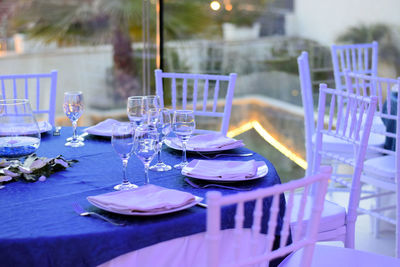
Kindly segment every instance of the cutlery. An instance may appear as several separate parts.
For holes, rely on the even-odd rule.
[[[57,126],[56,128],[55,126],[55,130],[53,132],[53,136],[60,136],[61,126]]]
[[[195,204],[197,205],[204,208],[207,208],[209,206],[207,204],[199,202],[200,203]]]
[[[254,154],[252,153],[245,153],[233,154],[225,153],[217,154],[210,156],[205,155],[197,151],[195,152],[197,153],[201,156],[207,159],[213,159],[217,158],[221,156],[238,157],[246,157],[251,156]]]
[[[118,226],[123,226],[126,224],[123,224],[117,223],[97,213],[93,212],[86,211],[83,207],[80,206],[80,204],[75,202],[75,203],[72,204],[72,206],[75,212],[81,216],[93,216],[99,218],[112,224]]]
[[[185,178],[185,182],[186,182],[190,185],[195,188],[202,189],[210,187],[215,187],[219,188],[235,190],[240,191],[245,191],[252,190],[252,188],[242,188],[230,186],[223,185],[217,184],[210,184],[200,185],[195,183],[188,178]]]

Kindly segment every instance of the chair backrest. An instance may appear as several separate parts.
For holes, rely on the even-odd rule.
[[[29,99],[32,110],[38,120],[47,120],[50,124],[54,126],[55,122],[56,91],[57,89],[57,71],[53,69],[50,73],[32,74],[4,75],[0,75],[0,97],[4,99],[9,98],[17,99],[15,98]],[[41,117],[47,114],[47,119],[42,119]]]
[[[306,175],[310,175],[312,166],[313,156],[313,145],[312,138],[315,132],[314,108],[312,87],[311,76],[310,72],[308,56],[308,52],[303,51],[297,60],[298,64],[299,75],[300,83],[304,113],[305,140],[306,152],[306,158],[308,165],[306,172]]]
[[[208,130],[206,125],[202,130],[199,118],[206,117],[208,122],[214,124],[220,125],[219,129],[214,130],[226,135],[228,131],[235,85],[237,75],[234,72],[229,75],[216,75],[200,74],[178,73],[169,73],[159,70],[155,70],[156,94],[160,97],[161,107],[170,107],[173,111],[177,109],[186,109],[193,110],[196,117],[196,133],[201,133],[212,132],[212,130]],[[216,121],[209,120],[210,117],[216,119]],[[165,81],[170,79],[170,84]]]
[[[301,266],[310,266],[319,223],[328,182],[332,171],[331,167],[323,167],[318,174],[282,184],[249,192],[223,196],[218,192],[207,192],[207,230],[206,234],[207,244],[207,258],[209,267],[219,266],[221,243],[220,245],[221,233],[221,216],[223,216],[223,207],[236,204],[235,225],[234,233],[237,240],[234,245],[234,256],[229,264],[224,262],[224,266],[253,266],[264,262],[266,267],[271,260],[281,257],[301,248],[305,249]],[[249,202],[254,203],[253,210],[252,208],[250,214],[252,224],[250,228],[252,240],[250,251],[250,255],[243,255],[241,246],[245,242],[241,242],[245,231],[244,227],[245,215]],[[294,194],[300,190],[303,190],[299,212],[297,217],[296,232],[295,236],[292,236],[292,243],[288,242],[290,234],[289,230],[294,197]],[[288,194],[288,199],[282,221],[282,225],[278,225],[279,203],[284,194]],[[312,213],[308,224],[307,229],[303,229],[303,219],[307,202],[311,200],[308,206],[312,206]],[[267,230],[263,240],[264,247],[261,247],[257,239],[260,235],[261,225],[267,225]],[[317,188],[316,193],[313,198],[307,197],[309,190],[314,184]],[[269,213],[264,218],[263,209],[263,204],[266,200],[270,203],[269,210],[264,210],[265,213]],[[273,245],[277,236],[279,236],[279,248],[273,249]]]
[[[348,208],[348,213],[346,217],[347,230],[346,237],[346,243],[347,247],[354,247],[354,242],[355,222],[357,218],[357,210],[359,203],[361,188],[361,178],[368,142],[377,102],[377,96],[361,96],[345,91],[327,88],[326,84],[321,84],[320,89],[315,147],[313,173],[315,173],[319,170],[322,160],[326,158],[338,162],[352,166],[353,170]],[[323,149],[323,139],[330,136],[337,138],[353,145],[353,155],[349,153],[345,155],[339,152],[331,151],[327,151]]]
[[[377,75],[378,57],[378,42],[375,41],[371,43],[354,44],[342,45],[332,45],[331,49],[331,53],[333,65],[336,89],[340,89],[342,90],[346,88],[344,77],[345,73],[345,70],[349,70],[352,72],[362,74]]]

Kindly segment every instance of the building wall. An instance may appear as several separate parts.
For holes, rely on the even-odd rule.
[[[400,16],[397,14],[400,9],[400,0],[380,0],[382,1],[371,0],[295,0],[293,13],[287,15],[286,33],[290,36],[298,36],[318,41],[322,44],[330,46],[331,44],[335,43],[337,36],[350,27],[362,24],[382,23],[395,26],[400,28]]]

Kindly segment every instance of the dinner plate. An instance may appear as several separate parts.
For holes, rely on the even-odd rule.
[[[119,123],[119,121],[112,119],[107,119],[93,126],[84,129],[85,132],[87,132],[92,135],[107,137],[111,137],[112,136],[112,132],[113,124],[118,123]]]
[[[188,152],[218,152],[233,149],[245,146],[243,142],[238,142],[219,148],[207,148],[191,149],[190,147],[185,150]],[[177,150],[182,150],[182,147],[178,145],[169,138],[166,138],[164,142],[168,147]]]
[[[223,178],[209,177],[199,175],[195,175],[189,174],[189,173],[197,163],[199,161],[196,159],[194,159],[187,165],[182,169],[181,173],[186,176],[197,179],[216,182],[232,182],[245,181],[257,179],[265,176],[268,172],[268,167],[264,161],[256,161],[255,163],[257,167],[257,171],[255,175],[252,177],[227,178]]]
[[[191,207],[201,202],[203,199],[202,197],[194,196],[195,197],[194,201],[191,202],[185,205],[171,209],[162,210],[154,212],[132,212],[116,210],[113,209],[102,205],[98,203],[95,203],[88,199],[89,202],[93,205],[103,210],[110,212],[124,215],[145,216],[150,216],[166,214],[175,212],[183,210]]]

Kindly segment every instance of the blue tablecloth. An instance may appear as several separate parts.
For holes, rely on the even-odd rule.
[[[149,217],[127,216],[105,212],[89,204],[85,197],[113,191],[113,185],[120,183],[122,178],[122,163],[110,144],[110,139],[90,136],[86,139],[84,147],[78,148],[64,147],[65,139],[71,135],[72,128],[62,128],[61,136],[43,135],[40,147],[36,154],[40,156],[53,157],[60,154],[69,159],[78,159],[78,163],[64,171],[54,174],[44,182],[29,183],[17,182],[7,184],[5,188],[0,190],[0,209],[1,219],[0,242],[0,266],[95,266],[125,253],[164,241],[205,231],[206,219],[206,209],[197,206],[175,213]],[[184,178],[177,169],[163,173],[149,172],[151,183],[169,188],[179,189],[204,197],[208,189],[195,189],[184,182]],[[265,187],[280,183],[280,179],[273,165],[267,160],[256,153],[252,158],[266,161],[269,171],[265,178],[245,182],[244,186]],[[77,202],[86,208],[100,213],[117,221],[126,223],[126,227],[117,227],[98,219],[78,216],[71,207],[72,202]],[[139,185],[143,184],[144,180],[143,164],[133,155],[129,163],[127,171],[130,181]],[[163,152],[164,161],[171,165],[178,163],[182,154],[166,148]],[[233,227],[233,217],[225,213],[224,228]],[[281,203],[281,217],[284,211],[285,202],[282,196]],[[237,193],[236,191],[220,189],[223,194]],[[233,152],[248,152],[247,148],[240,148]],[[189,154],[188,158],[201,158]],[[234,160],[244,160],[241,158],[230,158]],[[269,201],[265,200],[265,205],[269,206]]]

